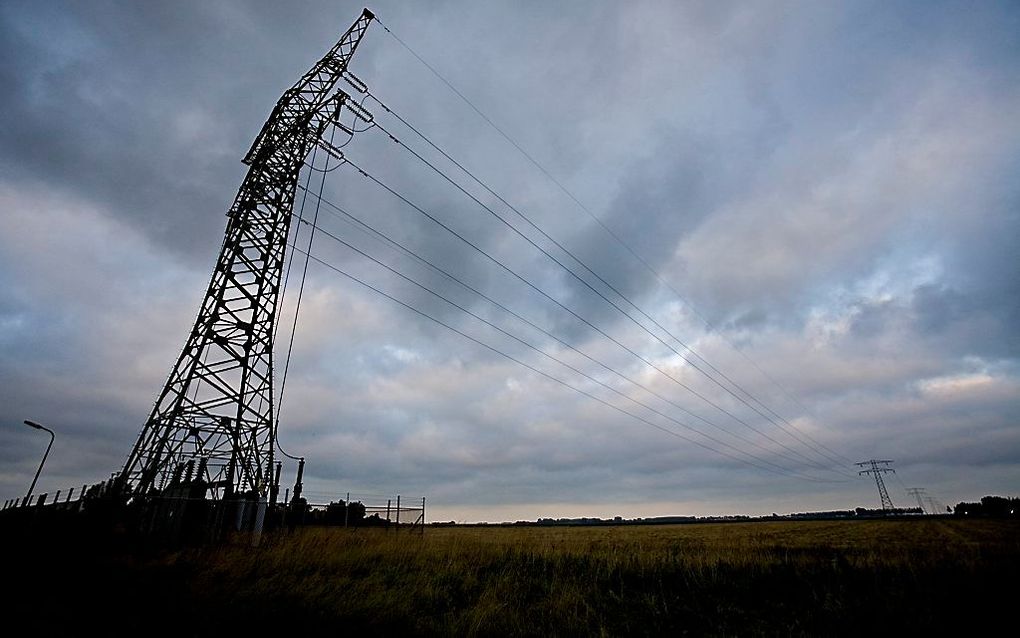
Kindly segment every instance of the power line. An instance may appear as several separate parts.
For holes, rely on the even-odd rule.
[[[474,287],[395,240],[373,228],[358,217],[332,202],[322,197],[322,201],[326,206],[326,211],[332,213],[339,218],[347,219],[368,233],[392,246],[467,290],[494,305],[523,323],[583,357],[599,365],[604,370],[663,401],[709,426],[770,453],[774,453],[788,460],[798,463],[803,462],[783,453],[767,449],[760,444],[744,436],[730,431],[672,400],[642,383],[627,376],[600,360],[592,356],[560,338],[493,298]],[[327,236],[334,237],[326,231],[322,230]]]
[[[418,308],[389,294],[340,268],[295,246],[290,246],[295,250],[301,252],[314,261],[376,293],[501,356],[536,373],[614,410],[668,434],[712,452],[761,470],[789,475],[789,471],[776,470],[728,453],[674,431],[626,410],[568,382],[535,367],[497,348],[478,339]],[[796,473],[796,477],[817,482],[832,482],[827,480]],[[738,450],[742,454],[756,458],[753,454]]]
[[[596,384],[654,413],[702,436],[714,442],[790,473],[805,478],[809,478],[804,475],[745,451],[705,433],[630,396],[588,374],[572,365],[500,327],[460,304],[439,293],[411,277],[406,275],[327,230],[320,227],[319,232],[403,279],[510,338]],[[748,439],[741,439],[762,450],[770,453],[773,452]],[[729,431],[719,428],[723,431],[732,435]],[[615,373],[622,377],[621,373]]]
[[[383,29],[411,54],[501,136],[516,149],[547,178],[647,270],[653,275],[658,282],[669,290],[703,322],[710,332],[716,332],[735,351],[800,407],[807,410],[792,394],[712,325],[710,321],[706,318],[650,264],[634,250],[557,179],[537,160],[481,110],[434,67],[376,17],[377,21]],[[805,445],[826,456],[819,448],[831,453],[849,465],[853,461],[816,440],[807,433],[802,434],[815,445],[805,442],[795,435],[791,434]],[[796,427],[755,398],[759,404],[777,417],[787,422],[792,429]],[[383,108],[392,113],[387,107],[372,96]],[[398,119],[407,124],[400,116],[393,113]],[[829,456],[830,460],[839,460]]]
[[[839,460],[801,438],[792,424],[708,361],[682,340],[666,328],[559,242],[465,167],[398,114],[394,112],[372,95],[378,104],[450,161],[585,270],[688,352],[765,410],[772,415],[766,414],[729,388],[688,357],[673,347],[563,263],[451,178],[447,174],[402,142],[383,126],[376,124],[392,141],[405,149],[513,231],[639,327],[673,352],[700,373],[756,413],[805,446],[839,464]],[[782,424],[774,420],[772,416],[786,422],[790,429],[784,428]]]
[[[744,426],[777,445],[800,457],[812,465],[826,471],[832,469],[821,464],[757,428],[684,383],[629,347],[607,333],[550,295],[533,283],[497,259],[473,242],[397,191],[366,171],[348,157],[347,162],[363,176],[373,182],[446,231],[482,255],[487,259],[561,308],[583,323],[628,352],[701,400]]]
[[[283,400],[296,331],[300,308],[303,296],[309,262],[307,252],[302,269],[300,284],[290,333],[284,367],[276,409],[277,413],[275,431],[278,432],[280,415],[282,411]],[[316,202],[308,243],[308,251],[310,252],[314,238],[316,226],[321,204],[321,195],[324,188],[326,177],[330,171],[329,166],[330,155],[327,153],[319,189],[319,198]],[[303,196],[298,228],[306,221],[303,216],[305,199]],[[286,453],[280,445],[277,436],[277,448],[286,456],[292,460],[299,460],[299,458]],[[336,129],[335,125],[331,129],[330,140],[331,145]],[[289,262],[287,270],[288,279],[291,265]],[[304,195],[307,196],[308,192],[307,188],[303,188]],[[311,171],[308,172],[307,181],[311,179]],[[296,231],[295,238],[296,243],[298,233]],[[314,165],[314,154],[312,162]]]
[[[518,229],[451,178],[444,172],[415,151],[402,143],[384,128],[376,125],[382,130],[396,143],[404,148],[463,193],[538,250],[633,323],[689,364],[700,373],[754,412],[785,432],[785,429],[769,416],[727,387],[655,333],[579,275]],[[637,307],[596,274],[601,281],[632,306]],[[569,255],[584,266],[577,258],[561,247]],[[684,348],[691,349],[673,336]],[[647,317],[648,315],[639,309]],[[659,324],[652,319],[653,323]]]
[[[277,319],[274,323],[274,344],[279,331],[280,321],[283,311],[287,288],[294,258],[296,253],[292,251],[289,255],[280,294],[280,300]],[[304,218],[304,211],[309,191],[307,187],[310,183],[312,172],[310,169],[306,174],[305,187],[298,186],[303,192],[298,217],[298,223],[294,230],[294,243],[297,243]],[[274,427],[274,438],[278,451],[286,457],[292,460],[299,460],[300,458],[289,453],[283,448],[279,438],[279,427],[281,415],[280,405],[278,403]],[[310,163],[306,162],[306,166],[310,168],[314,165],[317,156],[318,144],[312,147],[312,157]],[[285,370],[289,367],[290,349],[288,349],[287,362],[285,366]]]
[[[368,225],[362,219],[342,208],[335,203],[323,198],[322,203],[326,204],[326,211],[335,210],[333,214],[340,218],[348,219],[365,231],[393,246],[404,253],[429,267],[436,272],[513,316],[519,321],[585,358],[601,366],[604,370],[637,387],[696,419],[733,437],[745,441],[762,449],[766,449],[759,444],[706,419],[702,415],[687,408],[643,384],[621,373],[602,361],[592,356],[560,338],[493,298],[400,243]],[[803,462],[783,453],[765,450],[795,462]]]

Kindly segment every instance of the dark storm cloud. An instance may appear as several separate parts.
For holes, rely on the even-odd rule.
[[[1011,4],[809,3],[448,3],[372,6],[386,25],[423,55],[694,306],[679,300],[527,159],[374,23],[353,67],[376,94],[679,338],[803,431],[852,460],[890,455],[909,479],[950,501],[1018,487],[1017,376],[1020,202],[1014,179],[1020,158],[1020,15]],[[282,91],[328,48],[362,8],[352,3],[8,3],[0,9],[0,113],[0,325],[0,484],[8,496],[20,494],[40,450],[33,431],[16,426],[25,417],[60,425],[46,489],[97,480],[119,467],[193,319],[243,167],[239,161]],[[817,483],[752,468],[615,412],[407,310],[312,261],[283,406],[282,445],[309,458],[308,490],[427,492],[442,518],[785,511],[870,504],[867,483]],[[554,297],[746,423],[706,404],[607,340],[347,166],[329,174],[323,193],[332,201],[578,348],[711,423],[644,392],[321,209],[319,224],[445,296],[671,418],[663,417],[544,357],[319,234],[314,254],[527,364],[696,442],[733,453],[705,434],[793,470],[839,478],[803,462],[831,462],[725,392],[377,130],[367,131],[343,149],[348,157]],[[380,123],[566,264],[569,259],[369,99]]]
[[[246,3],[132,3],[100,2],[85,4],[6,3],[2,13],[0,74],[6,81],[0,107],[9,121],[18,124],[2,128],[0,162],[5,174],[24,180],[34,180],[103,206],[135,228],[180,252],[206,251],[217,245],[230,195],[221,185],[237,182],[244,169],[238,161],[283,89],[313,60],[310,53],[294,47],[267,46],[264,36],[271,31],[292,40],[302,34],[327,46],[335,39],[334,29],[311,19],[311,13],[291,11],[269,4],[254,13]]]

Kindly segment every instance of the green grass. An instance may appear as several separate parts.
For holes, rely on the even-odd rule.
[[[169,607],[190,636],[275,627],[356,634],[576,636],[581,635],[849,635],[866,631],[880,634],[934,632],[990,627],[989,612],[1015,604],[1020,563],[1020,526],[1011,522],[930,520],[771,522],[626,527],[432,528],[422,536],[378,530],[309,529],[267,537],[257,549],[243,544],[154,554],[142,559],[114,555],[105,558],[105,588],[132,607],[119,621],[124,630],[145,627],[147,618]]]

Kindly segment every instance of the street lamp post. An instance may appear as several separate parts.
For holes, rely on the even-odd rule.
[[[25,500],[26,505],[30,504],[31,496],[37,481],[52,445],[55,438],[54,432],[45,426],[29,420],[25,420],[24,423],[33,428],[47,432],[50,436],[50,441],[40,463]]]

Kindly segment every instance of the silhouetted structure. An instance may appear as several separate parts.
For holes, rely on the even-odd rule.
[[[284,92],[243,161],[250,167],[230,210],[223,244],[196,321],[115,486],[121,498],[141,500],[162,494],[187,471],[190,475],[198,461],[197,475],[190,477],[191,497],[225,499],[256,498],[263,514],[268,501],[275,501],[279,486],[273,473],[277,416],[275,410],[273,349],[282,296],[281,283],[299,173],[308,155],[316,145],[341,163],[344,155],[324,138],[327,131],[353,135],[353,127],[341,123],[341,115],[366,121],[372,117],[335,85],[342,79],[362,93],[365,85],[346,69],[374,14],[366,9],[335,46],[291,88]],[[194,491],[196,485],[204,488],[201,495]]]
[[[858,475],[873,474],[879,492],[882,509],[892,511],[894,507],[885,486],[882,478],[882,474],[887,473],[896,473],[891,467],[880,467],[883,465],[888,466],[894,462],[890,460],[872,460],[856,463],[857,466],[869,466],[869,469],[860,470]]]
[[[926,497],[925,490],[924,488],[918,488],[906,488],[907,494],[916,498],[919,507],[923,512],[928,513],[925,507],[923,501]]]

